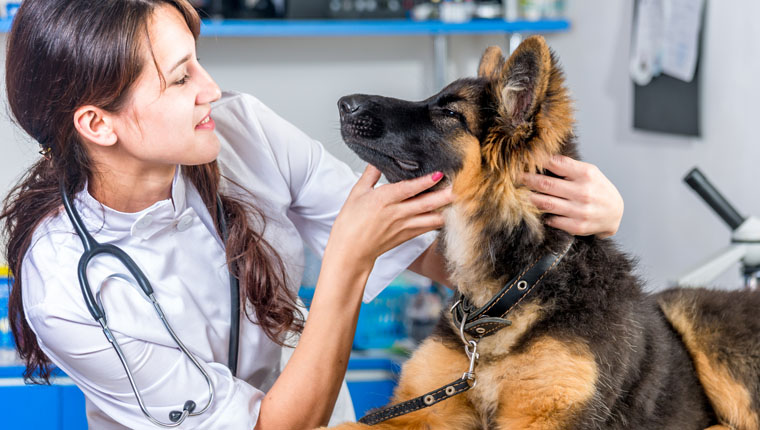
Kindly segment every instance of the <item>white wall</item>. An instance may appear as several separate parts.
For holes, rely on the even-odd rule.
[[[702,63],[702,139],[690,139],[632,130],[632,87],[627,75],[632,9],[631,2],[598,1],[570,1],[570,15],[574,29],[567,37],[559,38],[552,44],[562,58],[578,107],[578,129],[583,152],[587,159],[598,164],[618,186],[626,202],[626,211],[618,240],[628,250],[641,258],[640,273],[653,286],[660,287],[708,254],[728,244],[729,230],[696,195],[682,183],[682,177],[696,164],[743,214],[760,214],[760,199],[757,192],[756,164],[760,159],[760,152],[755,126],[760,110],[753,97],[760,95],[758,42],[760,31],[753,19],[760,11],[760,3],[752,0],[708,1]],[[718,281],[725,286],[738,286],[737,268]]]
[[[760,148],[755,144],[754,119],[760,115],[754,96],[760,95],[760,84],[757,80],[760,60],[752,43],[760,39],[760,28],[752,24],[760,12],[760,3],[753,0],[725,0],[708,4],[703,64],[703,139],[687,139],[632,130],[632,89],[627,73],[632,7],[631,2],[600,0],[575,0],[568,2],[568,14],[574,28],[568,33],[548,36],[548,40],[561,59],[577,106],[578,132],[584,159],[598,164],[619,188],[626,202],[626,213],[617,239],[624,248],[640,258],[640,273],[654,289],[662,286],[707,254],[728,243],[728,228],[681,182],[682,175],[697,164],[743,214],[760,213],[760,201],[757,197],[754,167],[760,156]],[[303,130],[322,141],[329,149],[358,169],[364,165],[344,148],[340,140],[336,101],[341,96],[355,92],[376,93],[410,99],[424,99],[434,91],[432,81],[432,40],[428,37],[362,37],[352,38],[201,39],[198,56],[223,88],[253,93]],[[8,190],[14,179],[36,155],[36,148],[12,127],[5,114],[0,120],[0,138],[4,143],[0,166],[0,193]],[[450,38],[450,78],[474,74],[481,51],[491,43],[506,47],[505,36],[458,36]],[[733,287],[740,282],[734,270],[720,281]]]

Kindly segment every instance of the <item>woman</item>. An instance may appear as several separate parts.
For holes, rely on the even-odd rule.
[[[1,218],[6,222],[8,262],[16,278],[8,307],[20,355],[27,361],[26,377],[37,371],[46,380],[51,362],[66,372],[86,395],[90,428],[156,428],[141,409],[120,360],[86,306],[76,273],[84,247],[62,207],[61,187],[82,217],[84,227],[98,242],[114,244],[128,253],[149,279],[169,321],[213,386],[213,402],[204,378],[161,325],[154,310],[121,264],[107,256],[92,259],[85,274],[153,419],[170,425],[169,415],[178,409],[183,428],[309,429],[328,422],[346,367],[361,298],[370,299],[406,267],[445,282],[441,259],[432,249],[430,232],[443,224],[437,209],[451,202],[450,189],[418,195],[442,179],[440,172],[397,184],[375,187],[380,173],[370,165],[358,181],[346,166],[249,95],[223,94],[195,58],[195,43],[199,29],[198,17],[186,0],[24,0],[9,35],[6,76],[9,105],[18,124],[42,146],[42,157],[6,200]],[[610,199],[580,199],[597,188],[617,196],[615,189],[590,166],[558,158],[568,179],[561,182],[527,175],[525,181],[552,195],[536,194],[537,204],[556,208],[558,227],[573,228],[577,234],[613,234],[620,220]],[[294,297],[302,269],[302,240],[324,256],[308,323],[299,318]],[[245,317],[240,319],[240,348],[236,375],[227,366],[231,314],[228,269],[239,280]],[[288,332],[301,332],[300,340],[285,368],[280,370],[281,347]],[[184,418],[183,410],[198,412],[208,406],[204,413]]]

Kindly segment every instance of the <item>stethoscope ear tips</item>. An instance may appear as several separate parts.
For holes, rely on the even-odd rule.
[[[191,413],[195,410],[196,406],[196,404],[194,401],[190,400],[186,401],[183,407],[183,410],[187,410],[190,414]]]
[[[169,417],[172,422],[176,423],[181,419],[183,414],[188,415],[194,411],[196,407],[196,402],[189,400],[185,402],[183,407],[183,411],[174,411],[170,412]]]

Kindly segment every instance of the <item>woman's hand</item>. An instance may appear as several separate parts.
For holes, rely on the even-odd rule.
[[[618,231],[624,208],[623,200],[616,188],[595,165],[575,160],[566,156],[555,155],[544,167],[562,178],[556,178],[540,174],[524,174],[522,179],[524,184],[536,192],[531,196],[531,200],[540,210],[554,215],[547,218],[546,224],[552,227],[564,230],[574,235],[595,235],[602,238],[614,235]]]
[[[373,265],[376,258],[385,252],[416,236],[443,226],[443,215],[436,210],[451,203],[451,189],[447,188],[424,194],[420,194],[434,185],[442,179],[443,175],[438,172],[414,179],[375,187],[381,175],[380,171],[373,166],[369,165],[351,191],[333,226],[325,253],[336,254],[351,258],[361,264]]]
[[[438,173],[407,181],[375,187],[381,172],[369,165],[350,193],[334,224],[328,241],[308,318],[298,344],[291,359],[262,402],[256,430],[312,428],[327,424],[337,397],[349,358],[364,288],[376,258],[386,251],[418,235],[443,226],[443,216],[435,210],[452,202],[450,188],[419,195],[442,179],[443,175]]]

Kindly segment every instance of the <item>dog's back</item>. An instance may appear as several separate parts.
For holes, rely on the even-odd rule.
[[[703,289],[671,289],[657,295],[658,303],[670,323],[679,334],[690,354],[700,381],[720,421],[734,429],[760,429],[760,420],[757,412],[760,408],[760,292],[747,290],[739,291],[719,291]]]

